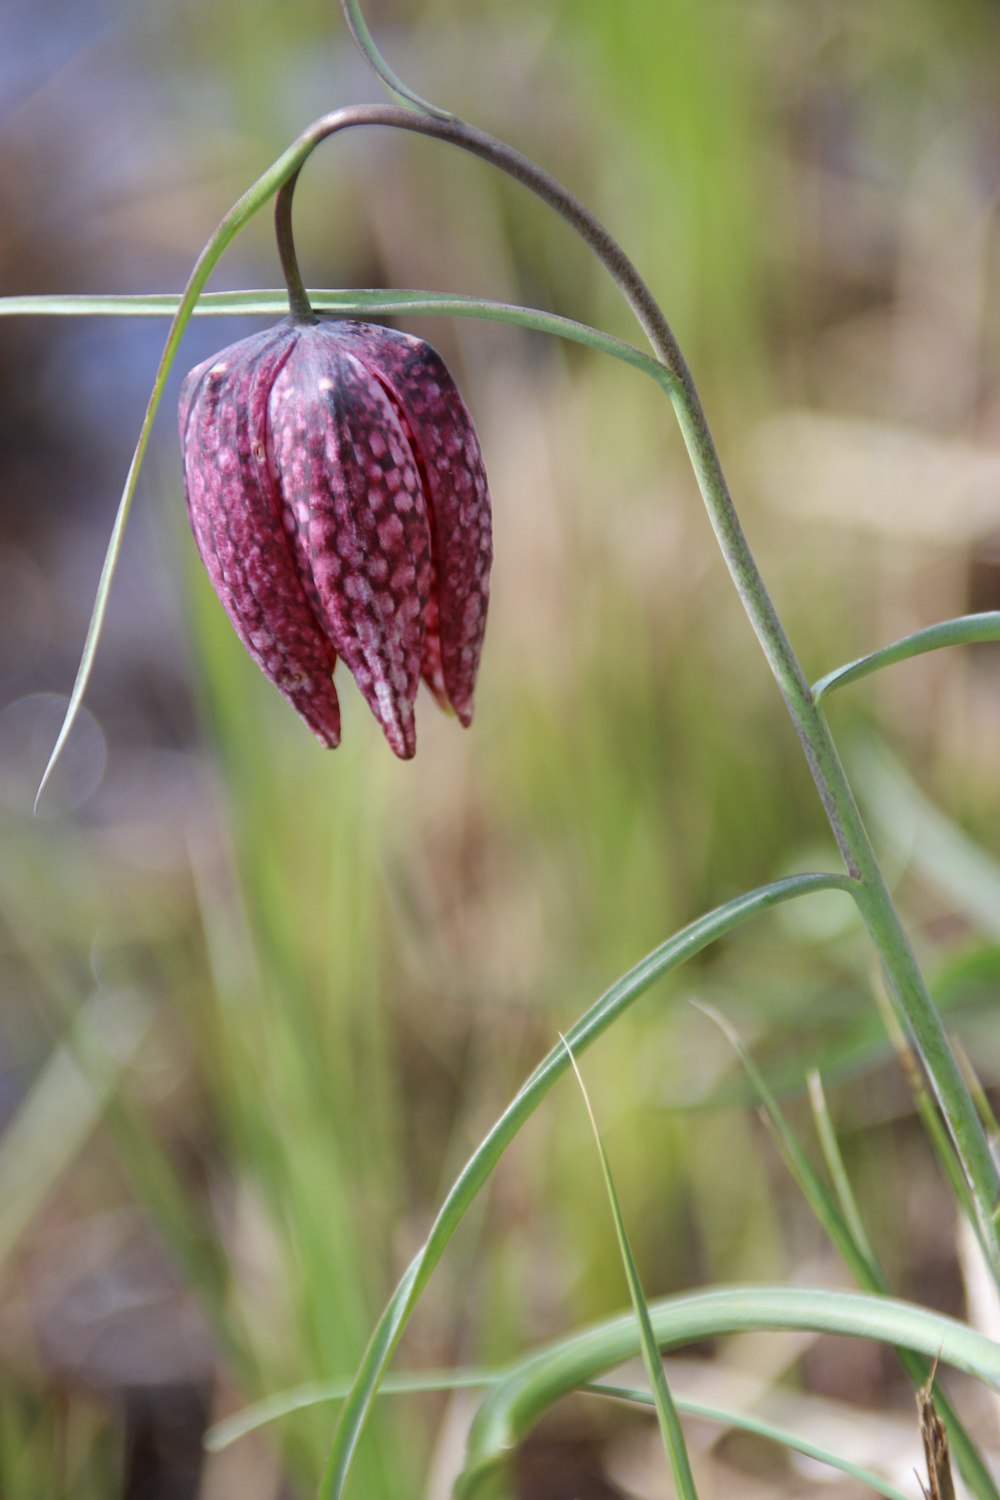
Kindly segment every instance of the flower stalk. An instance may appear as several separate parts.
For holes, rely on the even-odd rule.
[[[348,107],[320,118],[300,137],[301,161],[322,141],[344,129],[362,125],[380,125],[414,132],[454,145],[491,164],[523,184],[563,218],[592,249],[621,290],[669,377],[667,387],[708,515],[734,585],[786,705],[848,874],[852,877],[858,911],[881,960],[900,1020],[922,1059],[977,1206],[981,1228],[995,1278],[1000,1282],[1000,1175],[973,1102],[883,876],[832,735],[766,587],[735,508],[694,380],[663,310],[627,254],[595,216],[564,186],[519,151],[456,118],[414,113],[395,105]],[[276,208],[279,242],[291,244],[291,209],[297,171],[278,189]],[[290,288],[301,281],[292,253]]]
[[[276,205],[275,224],[278,255],[288,294],[290,319],[293,324],[309,324],[317,321],[300,272],[292,229],[290,206],[300,169],[297,169],[279,192]]]
[[[921,1058],[973,1195],[994,1277],[1000,1282],[1000,1246],[997,1215],[1000,1204],[1000,1175],[981,1122],[887,886],[832,735],[766,589],[733,504],[696,389],[690,378],[674,387],[672,398],[698,484],[730,574],[778,685],[797,734],[847,870],[855,881],[854,894],[859,913],[879,956],[898,1017]]]

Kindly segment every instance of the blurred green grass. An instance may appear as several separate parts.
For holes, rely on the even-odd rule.
[[[126,1389],[109,1375],[101,1341],[117,1329],[157,1387],[164,1329],[133,1324],[119,1296],[86,1354],[66,1353],[67,1289],[95,1301],[82,1246],[123,1219],[166,1250],[165,1299],[194,1294],[223,1374],[210,1377],[214,1413],[283,1386],[351,1372],[377,1313],[462,1161],[541,1054],[619,971],[699,911],[767,878],[834,858],[800,755],[717,559],[662,398],[633,373],[497,329],[414,321],[446,353],[479,424],[498,513],[494,600],[475,727],[466,735],[421,700],[417,761],[397,766],[349,683],[342,749],[320,752],[242,654],[192,558],[172,456],[145,487],[165,568],[182,598],[199,724],[188,801],[159,812],[156,754],[129,769],[150,787],[148,821],[115,816],[116,740],[110,739],[105,803],[35,825],[9,806],[3,815],[4,1033],[15,1111],[75,1012],[94,990],[133,993],[154,1019],[121,1091],[23,1232],[0,1289],[0,1494],[115,1494],[124,1484]],[[372,7],[388,55],[418,86],[551,165],[601,211],[662,296],[704,386],[737,497],[797,646],[814,676],[914,624],[961,611],[970,558],[989,529],[979,518],[928,537],[874,531],[861,504],[840,520],[816,509],[809,471],[777,495],[755,439],[783,411],[871,417],[904,442],[910,431],[990,449],[996,412],[997,327],[974,260],[934,223],[983,224],[995,187],[982,159],[1000,124],[992,89],[998,45],[985,4],[885,6],[877,15],[791,4],[457,5]],[[729,1014],[792,1100],[807,1068],[851,1066],[832,1094],[862,1207],[902,1290],[950,1307],[961,1295],[947,1210],[915,1225],[911,1195],[933,1170],[870,1016],[868,960],[856,934],[811,923],[807,913],[769,917],[650,997],[606,1038],[587,1065],[643,1281],[651,1296],[713,1280],[793,1277],[802,1263],[834,1274],[831,1259],[732,1085],[725,1048],[681,999],[706,995]],[[443,151],[380,137],[311,164],[297,201],[304,266],[314,282],[436,286],[539,302],[630,335],[626,317],[576,245],[513,188]],[[617,1250],[571,1088],[534,1119],[454,1245],[402,1350],[411,1366],[496,1361],[621,1303]],[[333,7],[227,3],[144,15],[118,65],[172,58],[164,108],[177,182],[197,181],[174,236],[193,252],[230,199],[312,114],[375,91],[349,63]],[[838,731],[881,728],[944,808],[996,849],[995,671],[956,655],[853,690],[830,710]],[[440,1398],[381,1404],[354,1483],[358,1496],[417,1496],[430,1463],[448,1464]],[[210,1459],[212,1495],[308,1493],[327,1449],[330,1415],[298,1412],[261,1443],[255,1491],[231,1454]],[[987,1017],[996,992],[987,934],[921,871],[902,891],[929,968],[984,965],[966,1008]],[[218,133],[183,106],[207,72]],[[935,400],[941,369],[962,371],[964,402]],[[264,221],[250,235],[247,261],[273,264]],[[190,1353],[182,1378],[204,1383],[204,1359]],[[836,463],[840,428],[812,457]],[[906,839],[890,855],[904,881]]]

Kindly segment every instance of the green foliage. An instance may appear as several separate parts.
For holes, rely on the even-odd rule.
[[[387,155],[314,175],[308,234],[335,242],[337,264],[375,266],[386,280],[459,286],[474,271],[475,300],[414,293],[331,293],[316,306],[413,316],[492,319],[573,341],[543,353],[511,330],[434,325],[465,361],[497,492],[500,563],[478,724],[464,745],[452,725],[427,726],[414,767],[389,766],[347,692],[345,744],[332,759],[304,740],[239,650],[201,578],[190,579],[188,620],[208,765],[166,873],[129,861],[126,837],[70,815],[32,827],[3,813],[11,872],[1,875],[10,993],[26,996],[21,1069],[33,1083],[0,1148],[0,1182],[12,1184],[8,1283],[46,1234],[46,1214],[142,1213],[203,1309],[237,1403],[309,1380],[351,1387],[326,1485],[343,1482],[377,1382],[414,1314],[403,1356],[415,1367],[509,1360],[474,1431],[472,1466],[523,1436],[549,1402],[638,1344],[633,1320],[603,1326],[527,1359],[543,1338],[612,1313],[614,1256],[570,1091],[552,1089],[567,1067],[559,1030],[577,1051],[598,1038],[590,1087],[612,1145],[636,1277],[657,1296],[689,1283],[777,1276],[789,1247],[809,1241],[804,1210],[745,1126],[702,1021],[677,1003],[693,993],[729,1007],[750,1036],[775,1121],[815,1064],[838,1083],[838,1118],[848,1118],[840,1198],[818,1187],[784,1137],[802,1199],[871,1289],[911,1256],[903,1149],[933,1172],[891,1082],[852,905],[820,894],[854,888],[844,877],[798,875],[755,891],[761,880],[834,860],[796,742],[731,599],[667,429],[662,391],[588,355],[606,351],[676,388],[648,356],[583,324],[480,300],[483,290],[594,319],[621,315],[533,204],[486,182],[472,214],[464,172],[421,145],[420,171],[387,166]],[[981,5],[846,18],[827,6],[808,34],[794,5],[587,4],[500,8],[496,30],[516,39],[483,84],[482,110],[600,201],[726,399],[734,473],[802,659],[822,666],[908,629],[882,623],[878,593],[909,577],[925,619],[962,610],[960,597],[923,612],[924,563],[868,538],[810,531],[808,476],[801,475],[801,517],[768,510],[741,425],[772,403],[836,399],[837,347],[856,303],[884,294],[879,270],[810,304],[804,221],[820,173],[793,158],[788,92],[851,123],[832,143],[881,182],[902,180],[992,56]],[[865,753],[849,759],[951,1027],[989,1016],[997,980],[994,861],[893,764]],[[653,1304],[662,1343],[740,1328],[819,1326],[907,1343],[996,1381],[995,1348],[919,1307],[766,1287],[712,1322],[713,1296]],[[74,1396],[65,1424],[43,1402],[30,1356],[0,1404],[0,1488],[5,1494],[114,1493],[121,1461],[111,1417]],[[275,94],[329,27],[311,4],[295,16],[231,5],[224,49],[203,8],[186,15],[242,116],[254,170],[299,123],[300,95]],[[376,1407],[351,1480],[365,1500],[419,1494],[441,1407],[428,1393]],[[329,1414],[311,1404],[286,1415],[275,1438],[282,1470],[307,1494],[329,1453]],[[934,646],[993,637],[995,617],[933,627],[822,678],[815,695]],[[480,57],[487,16],[441,2],[414,31],[421,89],[439,92],[432,47],[446,31]],[[895,729],[943,804],[964,749],[902,714]],[[9,300],[0,312],[174,313],[176,297]],[[114,990],[134,994],[112,1059],[71,1050]],[[194,297],[186,312],[275,312],[273,293]],[[855,727],[877,716],[874,684],[837,704],[837,723]],[[240,213],[260,207],[294,158],[285,157]],[[455,108],[471,87],[472,67],[452,70]],[[867,396],[882,396],[877,330]],[[919,1103],[954,1162],[935,1104]],[[568,132],[577,93],[596,107]],[[982,1023],[988,1082],[1000,1062]],[[756,914],[737,942],[705,946]],[[858,209],[857,245],[879,238]],[[163,554],[191,552],[165,527]],[[153,500],[178,508],[175,478]]]

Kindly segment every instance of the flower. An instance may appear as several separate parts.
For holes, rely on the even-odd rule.
[[[236,343],[188,373],[181,392],[180,421],[188,509],[197,545],[216,591],[249,653],[328,747],[340,743],[340,712],[332,673],[342,656],[398,757],[415,754],[414,699],[422,676],[441,706],[469,725],[484,631],[492,556],[490,502],[482,456],[472,421],[440,356],[424,341],[386,328],[355,322],[320,320],[313,323],[286,323]]]

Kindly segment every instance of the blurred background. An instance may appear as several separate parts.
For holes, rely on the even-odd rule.
[[[261,1394],[352,1372],[378,1313],[462,1163],[543,1052],[623,969],[705,908],[795,869],[833,867],[836,856],[790,727],[719,560],[665,400],[637,371],[509,328],[409,319],[447,358],[478,424],[495,498],[496,566],[476,725],[465,734],[421,695],[416,761],[397,764],[345,673],[343,747],[325,753],[244,655],[200,572],[184,512],[173,412],[182,371],[261,323],[199,319],[186,337],[142,479],[85,712],[38,818],[31,803],[75,673],[105,545],[167,326],[150,320],[3,318],[0,342],[0,1495],[267,1500],[313,1493],[334,1408],[305,1410],[217,1454],[203,1451],[206,1427]],[[925,623],[1000,603],[1000,314],[996,286],[1000,36],[993,0],[885,0],[877,7],[791,0],[369,0],[366,14],[390,61],[419,91],[535,156],[602,215],[661,297],[701,385],[733,489],[768,582],[810,677]],[[819,1066],[863,1214],[897,1292],[992,1329],[996,1310],[976,1292],[950,1203],[877,1015],[869,953],[839,898],[813,899],[759,921],[647,995],[587,1057],[584,1069],[649,1295],[737,1279],[847,1285],[846,1275],[787,1178],[724,1040],[689,999],[711,999],[738,1028],[812,1146],[802,1080]],[[332,0],[5,0],[0,12],[0,292],[176,292],[221,214],[308,121],[334,106],[378,97]],[[835,698],[830,714],[935,993],[987,1086],[1000,1071],[1000,777],[1000,655],[984,646],[899,666]],[[317,152],[299,184],[296,225],[308,284],[446,289],[544,306],[640,341],[619,296],[571,233],[517,187],[435,143],[361,131]],[[579,1094],[564,1082],[524,1131],[442,1263],[398,1356],[400,1369],[501,1361],[627,1302],[614,1235]],[[772,1335],[693,1350],[675,1379],[687,1393],[769,1400],[893,1474],[916,1495],[913,1399],[887,1354],[845,1341]],[[660,1441],[648,1420],[581,1400],[554,1414],[522,1453],[518,1483],[525,1500],[668,1495]],[[352,1494],[368,1499],[447,1496],[472,1405],[468,1396],[384,1399],[360,1456]],[[704,1495],[811,1494],[815,1473],[753,1441],[693,1423],[690,1436]],[[270,216],[263,213],[223,260],[213,289],[277,285]],[[971,1428],[998,1452],[996,1410],[955,1382]]]

